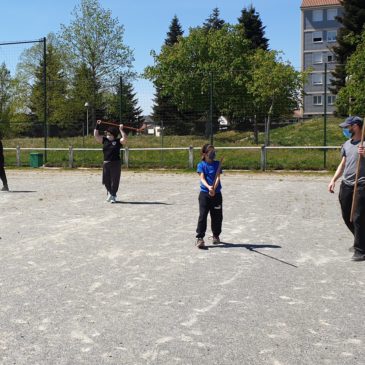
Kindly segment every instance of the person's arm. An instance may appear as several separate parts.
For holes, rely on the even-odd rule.
[[[344,155],[335,173],[328,186],[328,190],[330,193],[334,193],[335,184],[336,182],[343,173],[345,166],[346,161],[346,157]]]
[[[365,157],[365,147],[360,145],[359,144],[358,151],[358,152],[361,157]]]
[[[205,187],[209,190],[209,194],[212,190],[213,192],[213,187],[210,185],[208,183],[205,178],[205,176],[203,172],[199,172],[200,180]]]
[[[101,122],[101,120],[97,120],[96,125],[94,131],[94,137],[97,142],[102,143],[103,141],[103,137],[100,135],[99,130]]]
[[[122,137],[120,138],[120,142],[123,146],[124,145],[127,143],[127,136],[123,129],[123,124],[120,124],[119,127],[120,132]]]

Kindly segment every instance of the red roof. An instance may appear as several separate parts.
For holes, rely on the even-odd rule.
[[[341,4],[340,0],[302,0],[302,3],[301,8],[311,7],[330,6],[332,5],[341,6]]]

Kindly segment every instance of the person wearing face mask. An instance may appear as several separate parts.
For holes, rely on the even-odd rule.
[[[196,233],[196,246],[200,249],[206,249],[204,238],[207,227],[207,217],[210,212],[211,219],[211,227],[213,235],[213,244],[219,244],[222,227],[223,214],[222,211],[222,200],[220,176],[222,172],[219,161],[215,160],[216,153],[214,148],[215,147],[209,144],[205,144],[202,148],[202,160],[197,167],[197,172],[200,177],[199,211],[199,215]]]
[[[335,173],[328,186],[328,191],[333,194],[336,182],[342,175],[342,181],[340,186],[339,197],[343,220],[348,228],[354,236],[354,243],[350,250],[354,252],[352,259],[354,261],[365,261],[365,158],[365,147],[360,145],[362,133],[363,120],[357,116],[350,116],[339,126],[343,129],[343,133],[348,140],[342,146],[341,151],[342,159]],[[358,180],[358,184],[357,207],[354,213],[353,222],[350,222],[350,218],[357,167],[357,162],[361,155],[361,159]]]
[[[120,148],[127,143],[127,136],[123,129],[123,124],[119,124],[119,131],[121,135],[121,139],[118,139],[118,129],[110,126],[106,131],[106,136],[102,136],[99,132],[101,121],[98,120],[95,127],[94,134],[96,141],[103,144],[103,153],[104,157],[103,168],[102,182],[105,186],[107,191],[107,202],[116,203],[116,197],[120,182],[121,168]]]

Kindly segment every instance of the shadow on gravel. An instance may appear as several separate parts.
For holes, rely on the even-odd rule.
[[[5,193],[35,193],[38,191],[34,191],[20,190],[11,190]]]
[[[217,248],[244,248],[252,252],[259,254],[276,261],[283,263],[292,267],[297,268],[297,266],[285,261],[259,251],[255,251],[258,249],[267,248],[273,249],[271,248],[281,248],[281,246],[270,244],[241,244],[237,243],[237,244],[225,242],[221,242],[220,244],[216,245],[212,245],[206,246],[206,249]]]

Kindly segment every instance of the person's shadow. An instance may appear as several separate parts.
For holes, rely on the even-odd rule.
[[[7,191],[6,192],[4,191],[3,193],[36,193],[37,191],[21,190],[11,190]]]
[[[280,262],[293,267],[297,268],[297,266],[285,261],[264,253],[256,250],[260,249],[264,249],[266,248],[271,249],[275,249],[280,248],[282,247],[277,245],[271,244],[249,244],[251,243],[245,244],[237,243],[221,242],[220,244],[210,245],[205,245],[206,249],[217,248],[225,248],[223,249],[230,248],[244,248],[250,251],[264,256],[269,258]]]
[[[140,205],[173,205],[171,204],[162,202],[154,201],[118,201],[120,200],[116,201],[116,204],[123,204]]]

